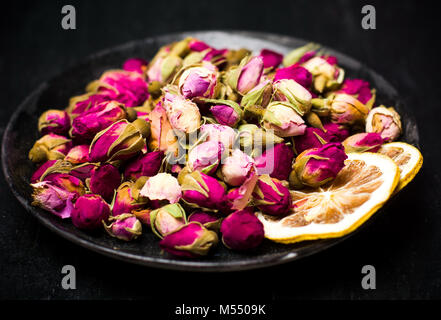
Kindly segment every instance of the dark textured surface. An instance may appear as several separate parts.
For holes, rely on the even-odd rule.
[[[440,117],[435,113],[439,108],[435,76],[440,70],[436,51],[430,45],[441,29],[434,13],[413,2],[376,4],[377,10],[377,31],[365,31],[360,28],[361,2],[292,2],[261,11],[250,3],[224,1],[214,10],[208,1],[189,5],[185,3],[107,2],[70,2],[77,7],[78,31],[65,31],[60,28],[61,7],[63,2],[47,3],[23,2],[5,10],[1,28],[4,48],[0,62],[2,108],[0,125],[3,130],[14,108],[38,85],[92,53],[117,44],[154,35],[185,30],[218,29],[248,29],[280,33],[316,41],[352,56],[372,67],[396,86],[406,104],[415,109],[425,161],[422,172],[402,193],[407,195],[392,203],[375,222],[349,240],[318,255],[296,262],[261,270],[222,274],[191,274],[140,267],[109,259],[72,244],[44,228],[21,207],[5,184],[1,183],[0,251],[0,298],[146,298],[167,293],[169,286],[179,283],[176,295],[206,296],[194,283],[217,283],[224,287],[237,287],[229,291],[232,297],[289,298],[433,298],[441,296],[441,249],[439,231],[441,226],[440,207],[439,146],[440,128],[437,124]],[[360,285],[361,266],[371,264],[377,268],[377,291],[363,291]],[[72,263],[77,269],[77,291],[61,290],[61,266]],[[158,280],[156,290],[148,290],[153,278]]]

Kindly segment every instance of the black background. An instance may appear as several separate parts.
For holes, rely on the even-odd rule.
[[[1,175],[0,182],[0,299],[157,299],[173,301],[181,297],[194,302],[222,299],[237,303],[244,300],[267,301],[293,299],[424,299],[441,297],[441,233],[440,142],[441,137],[439,88],[440,84],[440,22],[437,10],[423,1],[238,1],[128,1],[67,1],[17,1],[1,4],[0,107],[0,131],[2,135],[11,114],[28,93],[41,83],[92,53],[132,40],[176,31],[226,29],[264,31],[289,35],[318,42],[347,54],[365,63],[390,81],[414,110],[419,127],[421,147],[425,160],[422,171],[397,200],[371,225],[347,241],[322,253],[295,262],[260,270],[230,273],[203,274],[160,270],[128,264],[93,253],[55,235],[43,227],[18,204]],[[77,13],[77,30],[62,30],[61,25],[61,7],[67,4],[75,5]],[[77,273],[77,289],[66,291],[61,288],[61,267],[67,264],[75,265]],[[377,30],[361,29],[361,9],[364,4],[374,4],[377,15]],[[377,290],[363,290],[361,286],[361,268],[368,263],[376,267]]]

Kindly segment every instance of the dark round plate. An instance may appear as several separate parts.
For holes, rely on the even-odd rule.
[[[303,242],[291,245],[276,244],[266,240],[256,251],[244,253],[233,252],[220,245],[207,257],[194,260],[183,260],[161,252],[158,245],[158,239],[148,230],[136,241],[126,243],[112,238],[103,232],[96,235],[89,234],[75,228],[69,220],[62,220],[48,212],[31,206],[31,188],[28,182],[34,169],[33,165],[27,158],[28,152],[38,137],[37,124],[39,115],[48,108],[62,108],[67,105],[69,97],[83,93],[87,83],[99,77],[106,69],[119,68],[125,59],[132,57],[152,58],[156,51],[165,44],[191,36],[198,38],[218,48],[238,48],[245,47],[257,52],[263,48],[268,48],[284,54],[297,47],[306,43],[306,41],[285,36],[263,33],[237,31],[237,32],[210,31],[208,32],[187,32],[160,36],[130,43],[107,50],[91,56],[78,66],[68,69],[49,81],[44,83],[27,97],[12,116],[4,134],[2,149],[2,165],[6,179],[13,192],[22,205],[44,225],[61,236],[73,242],[102,254],[130,262],[162,268],[198,271],[229,271],[264,267],[295,260],[320,251],[347,239],[350,235],[340,238]],[[418,146],[418,133],[415,121],[409,109],[400,103],[396,90],[382,77],[359,62],[331,49],[325,48],[329,53],[338,57],[340,65],[345,68],[348,77],[360,77],[369,81],[377,90],[378,102],[389,105],[395,105],[402,117],[404,128],[403,140]]]

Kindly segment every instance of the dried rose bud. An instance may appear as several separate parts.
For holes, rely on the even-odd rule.
[[[211,113],[219,124],[226,125],[231,127],[235,127],[240,120],[241,118],[241,113],[242,113],[240,109],[238,110],[229,105],[224,104],[222,105],[215,105],[210,108]]]
[[[64,159],[65,156],[72,147],[72,141],[65,137],[51,133],[44,136],[35,142],[32,148],[29,152],[29,158],[32,162],[37,163],[44,162],[50,160]]]
[[[182,60],[179,56],[171,54],[167,50],[163,48],[156,55],[150,63],[147,70],[147,76],[150,82],[157,81],[163,84],[169,81],[176,73],[180,69],[182,65]]]
[[[70,149],[68,153],[66,155],[64,159],[65,161],[69,161],[70,163],[75,164],[85,163],[90,161],[89,156],[89,145],[77,145]]]
[[[369,82],[365,81],[361,79],[346,79],[343,83],[341,89],[337,92],[345,93],[352,96],[364,104],[368,103],[368,102],[373,96],[372,91],[371,91]]]
[[[91,141],[89,156],[90,160],[94,162],[99,162],[117,160],[125,160],[132,157],[142,150],[146,146],[145,142],[145,138],[148,137],[150,131],[148,123],[140,118],[131,123],[126,120],[121,120],[112,124],[107,128],[97,133],[92,142]]]
[[[37,168],[31,177],[30,182],[33,183],[34,183],[40,180],[41,177],[45,172],[47,170],[54,165],[57,161],[58,160],[49,160],[47,161]]]
[[[344,140],[342,144],[343,144],[346,153],[355,152],[377,152],[383,143],[384,141],[380,134],[376,133],[360,133],[351,136]]]
[[[259,84],[261,78],[263,73],[264,66],[262,58],[258,56],[253,57],[246,57],[241,61],[240,65],[232,68],[226,73],[226,81],[229,86],[238,92],[243,95],[247,93],[252,89]]]
[[[109,216],[109,221],[113,222],[109,225],[107,225],[103,222],[104,228],[110,236],[126,241],[130,241],[135,239],[139,237],[142,233],[142,225],[138,219],[132,214],[125,213],[117,216]]]
[[[275,82],[279,80],[285,79],[289,79],[293,80],[301,85],[305,88],[310,88],[312,83],[312,76],[310,72],[306,69],[303,67],[295,65],[291,66],[277,69],[275,74],[274,79]]]
[[[289,211],[291,206],[291,196],[288,188],[285,187],[279,180],[272,178],[268,175],[260,175],[253,193],[254,200],[254,204],[262,211],[267,214],[278,216],[286,215]]]
[[[76,141],[87,142],[91,141],[97,133],[105,129],[118,120],[127,119],[128,117],[125,107],[121,104],[115,101],[107,101],[98,104],[84,112],[73,120],[72,125],[71,135]]]
[[[215,231],[219,231],[222,220],[222,218],[214,213],[210,213],[201,211],[196,211],[191,214],[188,218],[189,223],[190,222],[198,222],[203,225],[207,229]]]
[[[240,146],[246,150],[253,146],[260,147],[266,145],[272,145],[284,142],[283,138],[280,137],[274,134],[270,131],[267,131],[253,124],[244,124],[238,128],[240,139]]]
[[[136,72],[143,75],[147,67],[148,62],[145,60],[141,58],[131,58],[127,60],[126,60],[123,65],[123,69],[126,71]]]
[[[78,197],[84,195],[86,191],[85,187],[82,181],[78,178],[69,174],[61,173],[54,173],[46,175],[43,179],[43,181],[48,181],[53,185],[74,194]]]
[[[38,129],[41,134],[44,135],[51,133],[57,134],[59,135],[63,135],[67,134],[70,128],[70,117],[66,111],[58,110],[46,110],[40,117],[38,121]]]
[[[137,210],[132,210],[132,214],[134,214],[137,219],[143,224],[149,226],[150,226],[150,214],[152,210],[150,209],[139,209]]]
[[[191,39],[188,44],[189,48],[193,51],[200,52],[211,48],[209,45],[204,42],[197,39]]]
[[[217,81],[218,77],[218,71],[215,66],[208,62],[204,61],[200,66],[189,67],[184,71],[180,77],[179,82],[179,91],[185,99],[202,98],[214,98],[216,94]]]
[[[261,244],[264,238],[264,226],[254,214],[251,208],[248,208],[243,210],[234,212],[224,219],[221,226],[222,240],[225,246],[234,250],[249,250],[255,248]]]
[[[142,105],[149,96],[147,84],[142,75],[136,72],[132,72],[121,70],[112,70],[104,73],[94,85],[99,93],[107,95],[111,100],[115,100],[127,107],[134,107]]]
[[[263,117],[263,124],[266,129],[273,129],[276,135],[283,137],[288,137],[292,136],[303,135],[306,128],[306,124],[299,114],[292,108],[290,104],[276,101],[269,104],[267,108]]]
[[[166,200],[171,203],[175,203],[178,202],[182,195],[181,188],[176,178],[170,174],[166,173],[159,173],[154,176],[150,177],[140,191],[140,195],[148,198],[151,200]]]
[[[225,205],[225,199],[226,195],[224,186],[216,179],[198,171],[194,171],[194,172],[187,174],[183,177],[181,186],[182,190],[182,198],[192,206],[199,208],[203,208],[217,210],[222,210]]]
[[[178,147],[177,138],[173,131],[173,129],[168,119],[166,111],[163,107],[159,105],[154,108],[149,115],[149,119],[151,124],[151,135],[149,143],[149,148],[152,150],[158,150],[162,151],[166,153],[177,153]]]
[[[186,215],[184,210],[180,204],[176,203],[172,204],[169,204],[157,209],[150,212],[150,225],[153,231],[158,237],[162,238],[168,234],[173,232],[186,223]]]
[[[313,87],[315,91],[321,93],[328,90],[332,90],[342,84],[344,77],[344,70],[340,68],[333,64],[335,62],[333,59],[329,59],[321,57],[314,57],[301,64],[306,69],[312,74],[313,78]]]
[[[206,136],[206,141],[210,141],[221,142],[226,150],[232,148],[235,142],[237,136],[236,131],[232,128],[228,126],[224,125],[210,124],[205,124],[200,127],[200,133]]]
[[[344,166],[344,162],[347,157],[343,146],[339,143],[329,143],[319,148],[309,149],[301,153],[297,158],[293,166],[293,170],[290,176],[290,182],[295,186],[300,183],[311,187],[318,187],[328,182],[333,180]]]
[[[148,201],[139,196],[139,189],[136,187],[134,182],[125,182],[119,186],[117,190],[111,206],[112,208],[112,215],[117,216],[126,213],[130,213],[134,210],[141,209]]]
[[[315,54],[315,50],[319,48],[320,47],[316,44],[312,43],[309,43],[293,50],[286,55],[285,56],[283,60],[283,64],[285,67],[290,66],[297,63],[302,63],[301,59],[308,53],[313,53],[310,55],[314,56]]]
[[[33,200],[32,205],[37,206],[58,216],[63,219],[70,218],[73,207],[73,202],[77,195],[54,185],[50,182],[46,181],[43,181],[32,184],[33,192],[32,196]]]
[[[251,170],[255,169],[255,164],[253,159],[239,149],[235,149],[232,153],[232,155],[226,158],[223,162],[221,170],[223,180],[227,183],[232,186],[238,186],[244,183],[245,180],[248,176]]]
[[[270,80],[267,79],[262,81],[256,86],[243,96],[241,100],[241,105],[244,107],[256,106],[266,107],[269,103],[272,97],[273,90],[272,83]]]
[[[243,183],[240,187],[231,189],[228,191],[227,198],[228,204],[227,202],[227,207],[231,210],[241,210],[248,206],[252,198],[252,193],[256,185],[258,178],[258,176],[255,169],[253,168],[249,171],[248,175]]]
[[[387,108],[384,105],[374,108],[370,111],[366,120],[366,132],[373,132],[380,133],[382,138],[386,141],[390,142],[395,140],[399,137],[402,132],[402,127],[400,117],[393,107]]]
[[[176,231],[165,236],[159,244],[162,249],[171,254],[182,257],[193,258],[207,255],[210,249],[218,243],[218,238],[216,233],[207,229],[197,222],[191,222],[176,230]]]
[[[334,123],[329,123],[324,125],[323,130],[319,128],[307,127],[305,131],[304,135],[294,137],[294,147],[297,154],[299,154],[304,151],[308,149],[314,148],[318,148],[328,143],[333,142],[341,142],[349,136],[349,132],[346,128]]]
[[[351,125],[362,122],[365,120],[370,110],[367,106],[352,96],[345,93],[338,93],[330,97],[330,104],[331,120],[333,123]]]
[[[164,98],[164,107],[166,111],[168,118],[173,129],[175,129],[187,133],[193,132],[199,128],[201,120],[201,117],[198,106],[193,102],[184,98],[184,97],[174,94],[170,92],[166,92]]]
[[[222,155],[224,152],[224,148],[222,142],[210,141],[206,141],[196,146],[189,151],[187,164],[190,170],[193,171],[197,170],[210,175],[215,172],[220,162]]]
[[[146,176],[149,177],[153,176],[157,174],[161,166],[164,156],[164,151],[154,151],[145,154],[141,154],[137,157],[132,160],[126,165],[124,173],[125,178],[135,180],[142,176]]]
[[[98,104],[103,102],[112,100],[110,96],[105,93],[100,93],[91,92],[78,96],[72,97],[69,101],[69,105],[66,110],[70,115],[72,119]]]
[[[102,225],[102,222],[106,221],[109,217],[110,213],[110,208],[108,204],[98,195],[92,194],[87,194],[78,198],[75,203],[74,207],[71,214],[72,223],[78,228],[82,229],[91,230],[96,229]]]
[[[258,157],[255,160],[258,175],[269,174],[273,178],[280,180],[287,180],[291,169],[291,165],[294,158],[294,153],[292,148],[283,143],[277,144],[272,148],[266,150]]]
[[[91,192],[99,195],[103,197],[106,201],[110,202],[114,195],[115,191],[121,183],[121,175],[116,167],[110,164],[105,164],[95,167],[91,172],[90,179],[87,180],[88,187]]]
[[[264,67],[265,69],[270,68],[275,68],[279,66],[283,59],[283,55],[280,54],[274,51],[267,49],[262,49],[259,56],[262,58]]]
[[[297,113],[302,116],[307,113],[308,113],[311,108],[311,102],[312,96],[310,92],[301,85],[295,81],[291,79],[283,79],[276,81],[273,85],[275,96],[279,101],[283,101],[288,102]]]

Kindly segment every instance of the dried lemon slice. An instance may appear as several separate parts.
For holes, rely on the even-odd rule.
[[[339,237],[349,233],[356,229],[364,222],[386,202],[399,182],[400,174],[398,167],[389,157],[380,154],[364,152],[366,153],[349,153],[344,167],[339,173],[333,182],[319,188],[291,192],[293,203],[292,213],[282,218],[266,215],[259,212],[257,216],[264,226],[266,237],[271,240],[283,243],[292,243],[306,240]]]
[[[419,150],[413,146],[406,143],[400,142],[394,142],[385,144],[379,149],[378,153],[380,153],[389,156],[398,166],[400,170],[400,180],[396,188],[395,192],[397,192],[406,186],[416,175],[419,171],[423,163],[423,158]]]

